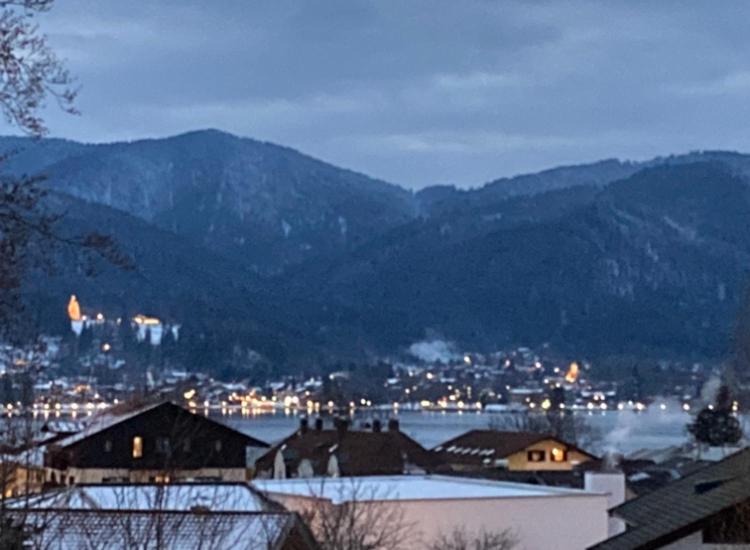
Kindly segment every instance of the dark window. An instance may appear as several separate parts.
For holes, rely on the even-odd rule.
[[[69,479],[69,485],[74,485],[75,483],[75,478],[72,476],[70,476]]]
[[[170,441],[168,437],[156,437],[156,448],[157,452],[166,454],[170,452]]]
[[[112,452],[113,444],[111,440],[106,440],[104,444],[104,451],[108,453],[111,452]]]
[[[215,450],[218,454],[219,453],[222,451],[222,441],[220,440],[216,440],[215,443]]]
[[[200,482],[209,482],[213,483],[222,481],[222,477],[220,476],[199,476],[195,478],[195,481]]]
[[[530,462],[541,462],[545,461],[546,457],[546,452],[543,450],[529,450],[527,453],[527,460]]]

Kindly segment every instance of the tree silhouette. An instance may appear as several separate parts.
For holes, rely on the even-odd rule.
[[[723,446],[737,443],[743,435],[740,423],[733,412],[731,394],[727,385],[723,384],[719,389],[714,404],[704,407],[698,414],[693,422],[688,425],[688,430],[698,442],[712,446]]]

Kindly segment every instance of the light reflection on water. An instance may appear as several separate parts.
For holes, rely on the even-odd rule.
[[[686,425],[692,416],[676,408],[666,412],[653,407],[643,412],[623,411],[578,412],[574,414],[583,415],[599,435],[597,447],[591,451],[614,450],[627,453],[643,448],[659,448],[684,443],[687,439]],[[429,449],[468,430],[489,428],[491,418],[514,413],[405,411],[398,412],[401,430]],[[299,415],[279,412],[252,416],[230,415],[217,418],[229,425],[262,440],[273,443],[289,435],[299,427]],[[390,415],[383,411],[359,413],[355,418],[355,422],[379,417],[384,420]]]

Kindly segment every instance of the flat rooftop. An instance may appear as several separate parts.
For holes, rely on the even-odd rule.
[[[356,499],[360,501],[377,500],[445,500],[468,499],[490,499],[589,496],[600,496],[599,494],[573,489],[480,479],[435,475],[405,475],[403,476],[370,476],[362,477],[291,479],[279,480],[253,480],[253,485],[259,490],[267,493],[279,495],[292,495],[323,498],[338,503]]]

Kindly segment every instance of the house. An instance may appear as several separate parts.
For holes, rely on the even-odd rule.
[[[157,484],[142,484],[80,485],[53,490],[30,498],[8,501],[6,514],[24,521],[29,538],[29,547],[40,548],[159,548],[170,549],[194,548],[266,550],[311,550],[319,548],[306,526],[295,513],[285,511],[245,483],[161,483]]]
[[[440,470],[443,465],[440,459],[401,431],[397,420],[390,419],[387,431],[383,431],[379,420],[374,420],[371,430],[353,430],[346,419],[336,419],[334,429],[325,429],[322,418],[317,418],[313,429],[308,426],[307,419],[303,418],[297,431],[269,450],[256,461],[255,468],[257,477],[281,479],[298,477],[388,475],[433,472]]]
[[[597,459],[593,455],[552,435],[527,432],[484,430],[477,429],[469,431],[443,443],[433,449],[432,453],[457,471],[476,471],[496,468],[513,471],[538,471],[545,470],[568,471],[588,461]]]
[[[420,548],[434,543],[443,535],[450,536],[457,528],[469,533],[507,534],[519,543],[513,548],[571,550],[580,550],[606,538],[608,531],[607,496],[603,493],[436,475],[411,475],[407,476],[371,476],[355,478],[327,478],[272,480],[257,479],[252,482],[255,487],[288,509],[309,517],[312,512],[322,518],[311,520],[311,528],[315,533],[319,524],[332,517],[354,530],[369,530],[374,536],[382,530],[401,533],[400,548]],[[353,512],[350,523],[347,511]]]
[[[38,433],[31,433],[14,434],[8,437],[8,441],[16,441],[15,445],[6,443],[0,446],[0,485],[3,497],[8,498],[42,491],[46,482],[46,471],[44,467],[44,447],[74,432],[59,433],[50,431],[45,424]],[[26,431],[22,425],[21,431]]]
[[[45,484],[45,471],[43,467],[39,450],[34,448],[28,448],[22,451],[0,453],[0,485],[4,499],[26,494],[39,492]]]
[[[597,550],[676,549],[681,550],[727,548],[750,548],[750,449],[746,449],[687,475],[661,488],[626,502],[610,510],[611,516],[624,522],[626,528],[623,533],[591,547]]]
[[[110,410],[97,414],[81,431],[58,440],[46,447],[44,459],[48,482],[52,484],[170,481],[188,480],[195,481],[243,481],[250,478],[255,458],[268,448],[267,444],[204,416],[196,414],[170,402],[159,402],[128,410]]]

